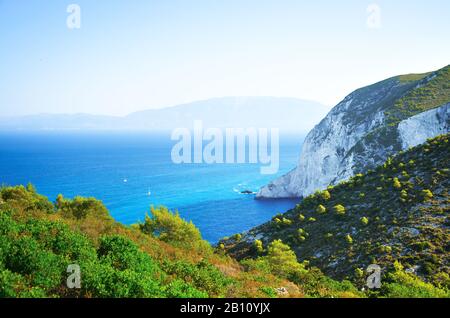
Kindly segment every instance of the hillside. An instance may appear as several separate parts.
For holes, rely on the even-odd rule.
[[[216,297],[360,297],[365,296],[348,282],[338,282],[326,277],[316,269],[306,267],[298,263],[294,254],[283,244],[272,244],[272,252],[265,258],[258,259],[257,263],[251,262],[240,263],[226,255],[221,247],[215,248],[201,238],[201,234],[196,227],[163,207],[151,209],[151,215],[144,223],[128,226],[115,222],[101,202],[93,198],[81,198],[67,199],[59,195],[53,203],[36,192],[32,185],[0,188],[0,297],[85,297],[89,298],[108,297],[174,297],[193,298]],[[80,288],[70,289],[66,283],[69,276],[67,269],[70,264],[80,265],[81,283]],[[296,280],[290,278],[294,273],[300,278]]]
[[[303,197],[347,179],[358,173],[362,173],[381,164],[390,156],[426,141],[426,139],[450,132],[450,65],[439,70],[424,74],[413,74],[393,77],[354,91],[332,109],[322,121],[308,134],[302,147],[297,168],[262,188],[258,194],[259,198]]]
[[[319,191],[305,198],[292,210],[276,216],[269,222],[240,235],[240,240],[231,239],[222,241],[228,253],[239,259],[256,257],[253,246],[256,239],[259,245],[266,246],[270,242],[280,239],[291,247],[301,262],[306,261],[312,266],[317,266],[326,274],[336,279],[348,279],[358,286],[363,286],[365,269],[371,264],[379,264],[386,279],[401,268],[415,276],[444,288],[450,288],[450,214],[449,178],[450,170],[450,133],[429,140],[424,144],[400,153],[383,164],[365,174],[357,174],[348,181],[342,182],[323,191]]]
[[[236,235],[213,247],[201,238],[201,234],[195,226],[163,207],[152,208],[144,223],[128,226],[115,222],[101,202],[93,198],[66,199],[60,194],[53,203],[37,193],[32,185],[0,188],[0,297],[177,297],[192,298],[217,297],[449,297],[448,258],[448,160],[449,156],[448,136],[443,136],[388,161],[385,166],[365,175],[356,176],[353,180],[307,198],[295,209],[253,230],[252,234]],[[364,265],[375,261],[390,270],[384,275],[382,289],[375,292],[363,290]],[[66,282],[69,276],[67,269],[70,264],[80,265],[81,285],[74,289],[68,288]],[[326,277],[317,266],[333,277],[347,277],[354,282]],[[333,215],[332,208],[341,203],[340,215]],[[228,256],[227,252],[236,256],[239,261]],[[410,268],[416,269],[415,273],[407,272]]]
[[[263,225],[259,230],[272,229],[263,242],[257,241],[245,243],[250,237],[237,235],[214,248],[204,241],[196,227],[163,207],[150,209],[151,214],[144,223],[128,226],[115,222],[101,202],[93,198],[81,198],[67,199],[59,195],[53,204],[45,197],[38,194],[32,185],[27,186],[5,187],[0,188],[0,297],[177,297],[192,298],[215,297],[360,297],[373,296],[396,297],[448,297],[448,278],[445,274],[447,258],[448,233],[425,224],[428,235],[439,235],[439,240],[423,236],[427,241],[416,241],[423,252],[415,256],[418,261],[428,261],[428,255],[434,255],[434,270],[440,270],[442,283],[437,287],[436,282],[438,276],[433,276],[435,285],[424,282],[412,274],[405,272],[398,264],[389,277],[389,283],[378,293],[360,291],[359,282],[341,281],[325,276],[317,267],[313,266],[314,260],[300,262],[289,246],[278,240],[268,241],[279,236],[289,242],[298,253],[299,245],[292,244],[290,232],[296,230],[289,225],[283,230],[270,224]],[[67,267],[72,264],[80,265],[81,281],[80,288],[69,289],[65,283],[68,278]],[[435,222],[430,214],[444,213],[433,204],[447,193],[434,189],[433,201],[425,206],[424,222]],[[253,257],[237,261],[226,254],[232,242],[240,242],[231,246],[234,251],[243,251]],[[308,232],[306,242],[322,230],[301,224]],[[346,189],[344,185],[329,191],[333,198]],[[305,200],[298,208],[304,215],[310,215]],[[345,232],[348,228],[343,221],[335,225],[327,224],[335,229],[339,225]],[[357,253],[359,249],[350,248],[343,243],[343,250]],[[380,227],[385,220],[373,221],[370,216],[370,223]],[[432,143],[429,148],[432,155],[436,153],[436,144]],[[448,172],[439,170],[437,182]],[[354,237],[357,247],[361,238],[357,233]],[[342,233],[336,232],[336,242],[340,242]],[[299,211],[289,211],[286,217],[292,216]],[[397,252],[397,246],[393,244],[392,255]],[[358,192],[348,191],[348,196]],[[287,224],[286,219],[282,219],[281,224]],[[318,198],[311,198],[309,205]],[[318,225],[323,217],[317,217]],[[440,262],[445,266],[435,267]],[[441,217],[443,223],[449,220]],[[349,213],[354,210],[347,206]]]

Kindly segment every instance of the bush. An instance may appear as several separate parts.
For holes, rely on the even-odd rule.
[[[46,297],[46,293],[42,288],[36,287],[29,287],[27,283],[24,278],[20,275],[7,270],[0,271],[0,298],[42,298]]]
[[[366,217],[362,217],[360,220],[363,225],[368,225],[369,221],[370,220]]]
[[[281,240],[276,240],[269,244],[268,249],[267,260],[273,273],[274,273],[283,277],[286,277],[293,272],[297,270],[301,270],[303,267],[297,262],[297,258],[295,254],[288,245],[284,244]]]
[[[360,295],[356,287],[352,285],[349,281],[345,281],[339,282],[326,276],[317,268],[312,268],[308,270],[297,271],[291,275],[290,279],[302,288],[302,289],[308,297],[330,297],[334,298],[339,297],[359,297]]]
[[[51,290],[57,287],[62,281],[62,275],[65,269],[65,263],[63,258],[48,251],[33,238],[24,236],[12,242],[10,249],[9,256],[5,264],[8,269],[12,270],[16,273],[30,278],[30,284],[33,286],[39,287],[46,290]]]
[[[238,234],[233,235],[232,238],[237,242],[241,241],[242,237],[242,235],[238,233]]]
[[[85,218],[90,217],[98,218],[108,220],[112,220],[111,216],[110,216],[108,211],[101,201],[94,198],[90,198],[76,197],[72,200],[66,199],[60,194],[57,198],[55,204],[57,208],[57,212],[60,213],[66,218],[72,218],[80,220]]]
[[[163,290],[165,297],[172,298],[207,298],[208,294],[195,288],[191,285],[181,280],[177,279],[168,284],[169,285],[164,286]]]
[[[257,253],[262,253],[264,251],[263,244],[261,240],[255,240],[254,243],[254,247]]]
[[[120,271],[128,270],[132,270],[138,273],[155,275],[160,273],[158,265],[152,260],[150,256],[139,250],[138,246],[133,242],[131,240],[119,235],[113,235],[109,236],[105,236],[101,237],[98,253],[99,260],[103,263],[109,264],[112,267]]]
[[[353,239],[348,233],[345,237],[345,239],[348,244],[352,244],[353,243]]]
[[[288,226],[292,224],[292,221],[286,218],[283,218],[282,221],[283,225],[284,225]]]
[[[422,190],[421,193],[422,197],[424,202],[431,200],[433,198],[433,194],[430,190],[426,189],[424,190]]]
[[[197,244],[202,241],[202,238],[200,232],[192,222],[188,222],[181,218],[179,214],[170,212],[167,208],[161,207],[156,209],[152,207],[151,212],[152,217],[146,216],[144,224],[140,224],[140,228],[143,233],[150,234],[158,238],[163,241],[182,246],[192,246]]]
[[[327,210],[326,210],[325,206],[321,205],[318,205],[318,206],[316,210],[317,213],[322,214],[326,213]]]
[[[164,262],[163,268],[168,274],[183,278],[183,280],[189,283],[196,289],[207,293],[208,295],[217,297],[225,295],[226,287],[233,283],[231,279],[226,277],[219,269],[205,261],[202,261],[196,264],[188,263],[184,261],[178,261],[174,262]]]
[[[54,212],[54,208],[53,204],[49,201],[47,197],[37,194],[33,186],[29,184],[26,189],[23,185],[12,187],[4,187],[0,188],[0,201],[4,201],[8,203],[12,206],[17,207],[26,212],[33,211],[40,211],[48,214]]]
[[[324,200],[329,200],[331,197],[331,195],[329,191],[327,190],[325,190],[321,192],[321,198]]]
[[[402,187],[401,183],[398,178],[394,178],[393,181],[393,187],[397,189],[400,189]]]
[[[387,276],[387,282],[382,284],[381,292],[383,296],[394,298],[437,298],[450,297],[450,293],[443,289],[438,288],[429,283],[424,282],[418,277],[408,273],[404,272],[403,267],[399,262],[395,262],[394,267],[394,272],[389,273]]]
[[[333,209],[336,215],[342,216],[346,214],[346,211],[344,206],[340,204],[333,206]]]

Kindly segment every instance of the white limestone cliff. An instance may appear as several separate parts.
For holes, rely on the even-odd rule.
[[[367,97],[366,91],[362,102],[361,92],[356,91],[347,97],[330,112],[307,136],[304,143],[297,168],[260,189],[256,198],[284,198],[303,197],[325,188],[329,185],[345,180],[356,173],[366,170],[380,164],[397,151],[406,149],[424,142],[429,138],[449,132],[449,103],[442,106],[413,116],[400,122],[394,132],[392,144],[388,145],[377,140],[369,142],[367,136],[385,126],[384,112],[375,106],[387,96],[379,92]],[[362,119],[353,119],[361,109],[371,109],[365,113]],[[387,91],[392,90],[393,85],[388,85]]]
[[[424,112],[403,121],[399,124],[398,129],[400,137],[402,141],[402,148],[405,149],[416,146],[423,143],[428,139],[448,132],[450,128],[449,117],[450,119],[450,102],[440,107]]]

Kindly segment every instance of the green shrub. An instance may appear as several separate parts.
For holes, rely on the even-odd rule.
[[[400,263],[396,262],[394,265],[395,270],[387,275],[387,282],[383,283],[381,289],[382,295],[392,298],[437,298],[450,297],[450,295],[448,291],[434,286],[421,280],[421,279],[414,275],[404,272],[403,267]]]
[[[163,287],[163,292],[165,297],[172,298],[207,298],[208,294],[205,292],[197,289],[191,285],[179,279],[176,279],[167,285]]]
[[[76,197],[72,200],[66,199],[61,196],[63,195],[58,195],[55,204],[57,208],[57,212],[67,218],[72,218],[80,220],[89,217],[93,217],[108,220],[112,220],[111,216],[110,216],[108,211],[101,201],[94,198],[90,198]]]
[[[325,206],[321,205],[318,205],[317,209],[316,207],[316,212],[320,214],[322,214],[326,213],[327,210],[326,210]]]
[[[288,226],[292,224],[292,221],[286,218],[283,218],[282,221],[283,225],[284,225]]]
[[[359,278],[365,277],[364,276],[364,271],[362,269],[358,268],[356,268],[354,272],[356,277]]]
[[[218,269],[205,261],[202,261],[196,264],[188,263],[184,261],[177,261],[175,262],[164,262],[163,268],[168,274],[183,278],[183,280],[189,283],[195,288],[208,294],[208,295],[217,297],[224,296],[226,291],[226,287],[233,283],[233,280],[227,277]]]
[[[431,200],[433,197],[433,193],[428,189],[424,189],[426,190],[422,190],[421,193],[422,197],[424,202]]]
[[[397,189],[400,189],[402,187],[401,183],[398,178],[394,178],[393,181],[393,187]]]
[[[345,239],[348,244],[352,244],[353,242],[353,238],[349,235],[351,234],[347,234],[345,237]]]
[[[334,237],[335,236],[331,233],[327,233],[324,235],[325,239],[330,239]]]
[[[131,240],[119,235],[112,235],[110,236],[105,236],[101,237],[98,252],[99,260],[103,263],[109,264],[111,267],[120,271],[131,270],[138,273],[142,273],[154,275],[160,274],[160,270],[157,264],[153,261],[149,255],[139,250],[138,246],[133,242]]]
[[[0,188],[0,200],[8,203],[12,206],[19,207],[25,211],[41,211],[45,213],[49,214],[54,212],[54,208],[53,204],[49,201],[47,197],[37,194],[33,186],[29,184],[26,189],[23,185],[12,187],[4,187]]]
[[[241,241],[242,237],[243,236],[239,233],[237,234],[235,234],[231,237],[237,242]]]
[[[181,218],[179,214],[170,212],[167,208],[161,207],[156,209],[152,207],[151,210],[151,217],[146,216],[144,224],[140,224],[140,228],[143,233],[150,234],[158,238],[163,241],[180,246],[195,246],[204,244],[200,232],[192,222],[188,222]]]
[[[257,253],[262,253],[264,251],[263,244],[261,240],[255,240],[254,243],[254,247]]]
[[[268,249],[268,253],[266,257],[267,260],[272,272],[283,277],[288,277],[290,273],[291,273],[297,270],[301,270],[302,266],[297,262],[297,258],[295,254],[288,245],[284,244],[281,240],[276,240],[269,244]]]
[[[329,191],[327,190],[325,190],[321,192],[321,197],[323,200],[327,200],[331,199],[331,195]]]
[[[271,287],[260,287],[260,289],[267,297],[272,298],[276,298],[278,295],[275,289]]]
[[[360,220],[363,225],[368,225],[369,221],[370,220],[366,217],[362,217]]]
[[[340,204],[333,206],[333,209],[336,215],[342,216],[346,214],[346,211],[344,206]]]

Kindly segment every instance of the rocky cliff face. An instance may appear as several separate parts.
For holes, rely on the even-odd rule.
[[[402,148],[405,149],[419,145],[429,138],[449,132],[450,128],[449,117],[450,119],[450,102],[441,107],[424,112],[403,121],[398,125],[398,129],[401,141],[402,141]]]
[[[424,142],[427,139],[449,131],[450,81],[450,65],[435,72],[418,75],[409,75],[394,77],[353,92],[334,108],[308,135],[304,143],[297,168],[261,189],[256,198],[279,198],[302,197],[346,179],[357,173],[364,172],[382,163],[390,156],[400,151]]]

